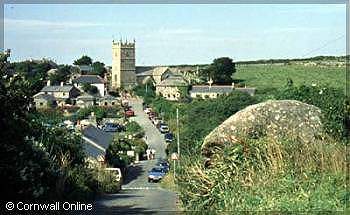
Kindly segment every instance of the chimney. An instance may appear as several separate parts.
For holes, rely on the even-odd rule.
[[[62,82],[61,81],[60,86],[63,86],[64,84],[64,82]]]
[[[50,86],[51,85],[51,81],[49,79],[47,82],[47,86]]]

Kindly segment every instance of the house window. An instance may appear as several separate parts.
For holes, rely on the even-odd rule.
[[[41,106],[43,106],[43,103],[41,102],[38,104]]]
[[[106,106],[109,104],[106,102],[103,104]]]
[[[63,92],[63,96],[65,96],[67,94]]]
[[[115,102],[110,103],[113,105],[115,105]]]

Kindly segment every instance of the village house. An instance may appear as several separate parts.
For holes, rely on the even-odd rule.
[[[80,74],[87,74],[92,72],[93,71],[93,67],[90,65],[80,65],[76,66],[78,67]]]
[[[36,109],[42,109],[53,108],[57,105],[55,97],[51,95],[43,93],[44,92],[39,92],[39,93],[33,96],[34,101],[34,105]]]
[[[146,70],[136,74],[136,79],[138,84],[145,84],[151,82],[155,85],[160,84],[160,83],[171,75],[174,75],[174,73],[172,73],[169,67],[163,66],[159,66],[161,67],[151,67]]]
[[[193,98],[200,98],[205,99],[209,98],[214,99],[221,95],[227,95],[234,91],[238,91],[242,92],[247,93],[252,96],[253,96],[255,92],[255,88],[235,88],[234,85],[222,85],[224,86],[216,85],[194,85],[190,91],[189,92],[190,97]]]
[[[181,97],[186,96],[183,94],[187,94],[189,84],[187,82],[182,76],[178,75],[172,75],[167,78],[156,85],[156,94],[161,96],[168,100],[174,101],[178,101]]]
[[[93,96],[89,94],[85,93],[81,95],[76,98],[76,105],[81,108],[83,108],[90,107],[95,105],[96,100],[97,99]]]
[[[80,91],[75,86],[69,85],[64,85],[62,81],[60,85],[50,85],[50,81],[48,81],[47,84],[47,86],[43,87],[41,91],[40,92],[47,95],[52,95],[56,100],[58,106],[62,106],[66,105],[68,101],[72,102],[72,99],[74,99],[78,96],[80,95]]]
[[[118,105],[120,101],[115,97],[108,94],[106,96],[98,98],[96,102],[97,104],[97,105],[105,107],[112,107]]]
[[[91,84],[89,85],[94,86],[97,88],[99,96],[103,97],[106,93],[106,82],[104,79],[97,75],[81,75],[72,80],[72,82],[78,89],[82,90],[84,84]]]

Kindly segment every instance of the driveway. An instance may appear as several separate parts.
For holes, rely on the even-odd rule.
[[[147,178],[147,173],[155,164],[157,160],[146,161],[141,161],[133,167],[129,167],[127,176],[124,180],[124,183],[120,192],[116,194],[111,194],[105,195],[98,199],[94,207],[96,214],[101,214],[113,212],[119,214],[133,213],[138,214],[152,214],[157,213],[172,212],[176,211],[176,205],[177,195],[173,192],[164,189],[157,183],[148,183]],[[163,135],[155,128],[142,109],[142,100],[132,99],[134,100],[130,100],[130,104],[135,112],[136,116],[130,119],[137,122],[144,128],[147,139],[146,141],[150,148],[156,149],[156,159],[166,157],[165,150],[165,144]]]

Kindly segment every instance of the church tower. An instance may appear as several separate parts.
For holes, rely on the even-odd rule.
[[[112,79],[111,85],[112,89],[125,88],[133,88],[136,84],[135,58],[135,41],[132,43],[125,42],[124,44],[121,40],[118,42],[113,41],[112,48],[112,76],[111,81]]]

